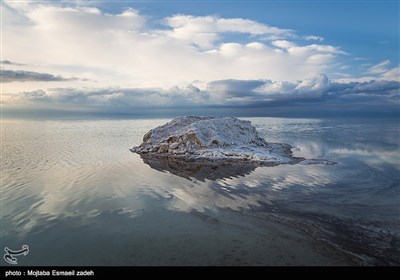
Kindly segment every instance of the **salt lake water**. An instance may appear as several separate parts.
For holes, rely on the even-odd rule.
[[[1,149],[1,248],[20,249],[23,244],[29,245],[29,255],[17,257],[19,265],[400,265],[400,121],[395,119],[317,119],[243,118],[251,121],[266,140],[291,144],[295,155],[310,158],[321,158],[337,162],[337,165],[284,165],[259,167],[251,165],[216,165],[206,166],[194,163],[152,161],[130,152],[129,148],[141,143],[142,137],[148,130],[171,120],[169,119],[101,120],[2,120]]]

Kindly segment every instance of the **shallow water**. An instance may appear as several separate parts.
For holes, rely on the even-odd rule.
[[[400,265],[400,125],[398,120],[310,119],[249,118],[266,140],[291,144],[295,155],[310,158],[322,158],[337,162],[337,165],[281,165],[272,167],[245,165],[219,165],[207,166],[145,160],[127,149],[140,144],[143,134],[153,127],[166,123],[167,119],[137,120],[70,120],[38,121],[2,120],[1,199],[1,248],[20,249],[23,244],[29,244],[29,255],[17,257],[20,265]]]

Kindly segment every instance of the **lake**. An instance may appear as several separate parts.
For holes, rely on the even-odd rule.
[[[143,135],[149,130],[171,119],[98,120],[2,120],[1,175],[1,246],[16,250],[25,244],[29,245],[29,255],[18,257],[18,265],[301,265],[400,265],[400,121],[395,119],[299,119],[273,118],[242,118],[249,120],[267,141],[288,143],[293,146],[294,155],[336,161],[337,165],[285,165],[257,167],[249,164],[234,165],[206,165],[153,161],[130,152],[129,148],[141,143]]]

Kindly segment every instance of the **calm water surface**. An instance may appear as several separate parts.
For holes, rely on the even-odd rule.
[[[17,258],[20,265],[400,265],[400,126],[398,120],[328,120],[306,119],[249,118],[267,141],[290,143],[295,155],[336,161],[338,165],[282,165],[271,167],[259,167],[251,165],[203,165],[170,161],[150,160],[131,153],[128,149],[139,144],[144,132],[169,120],[107,120],[39,121],[3,120],[1,140],[1,248],[19,249],[24,244],[29,244],[30,254]]]

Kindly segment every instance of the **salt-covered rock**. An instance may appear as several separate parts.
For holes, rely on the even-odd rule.
[[[234,117],[215,117],[193,116],[185,116],[183,117],[178,117],[167,123],[151,130],[144,135],[142,144],[137,147],[132,148],[131,151],[140,154],[152,154],[185,158],[188,159],[203,159],[218,160],[222,159],[251,161],[256,162],[261,162],[269,164],[280,163],[297,163],[306,159],[293,157],[290,145],[281,143],[269,143],[259,136],[254,126],[252,126],[250,121],[241,120]],[[314,160],[307,160],[307,164],[312,164]],[[320,160],[314,163],[320,163],[329,162]]]

